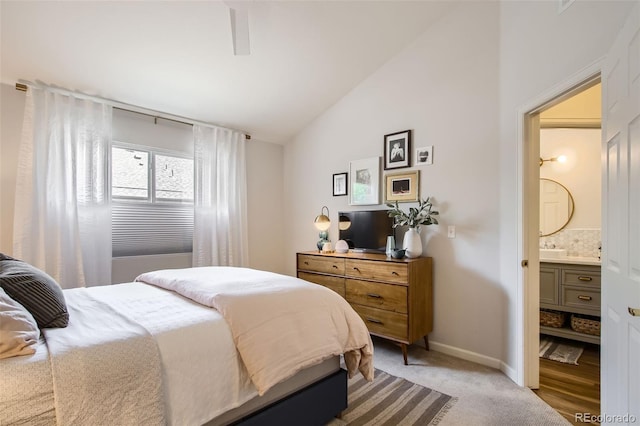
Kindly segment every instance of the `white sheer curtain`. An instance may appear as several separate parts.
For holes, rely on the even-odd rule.
[[[28,87],[18,168],[14,225],[14,256],[41,268],[57,280],[63,288],[111,284],[111,212],[108,182],[108,170],[111,147],[112,107],[107,105],[44,89]]]
[[[193,246],[193,266],[248,266],[248,257],[246,181],[245,136],[241,133],[221,128],[194,125],[194,146],[195,192]]]

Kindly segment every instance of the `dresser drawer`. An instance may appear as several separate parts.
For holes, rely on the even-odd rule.
[[[593,289],[584,287],[566,286],[562,286],[562,304],[566,307],[577,308],[589,311],[596,315],[600,315],[601,296],[599,289]]]
[[[344,259],[340,258],[318,256],[310,255],[298,254],[298,269],[307,271],[318,272],[340,275],[344,275],[345,271],[345,263]]]
[[[334,291],[339,294],[345,299],[345,278],[341,277],[327,275],[323,275],[304,272],[300,271],[298,274],[298,278],[321,285],[326,287]]]
[[[408,277],[408,271],[406,263],[382,262],[370,261],[362,260],[346,259],[345,272],[348,277],[363,279],[370,279],[403,284],[407,285]]]
[[[593,287],[599,289],[600,289],[601,285],[601,277],[600,272],[596,271],[582,270],[573,270],[568,268],[562,270],[562,285],[572,285]]]
[[[354,304],[352,306],[356,312],[360,315],[371,333],[385,337],[389,337],[407,341],[408,336],[408,317],[407,315]]]
[[[403,286],[373,282],[348,279],[346,281],[346,300],[350,303],[392,311],[406,314],[408,312],[407,307],[407,287]]]

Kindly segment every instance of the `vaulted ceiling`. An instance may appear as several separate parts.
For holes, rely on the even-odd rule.
[[[396,54],[456,5],[453,1],[255,1],[242,3],[249,11],[250,56],[233,56],[229,5],[233,2],[203,1],[1,1],[1,53],[0,76],[3,83],[14,84],[20,79],[45,83],[150,109],[242,130],[261,140],[282,144]]]

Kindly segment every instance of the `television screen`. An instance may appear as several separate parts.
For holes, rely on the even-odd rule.
[[[346,241],[349,245],[349,248],[358,251],[385,252],[387,237],[394,234],[393,219],[388,216],[387,210],[374,210],[370,211],[360,211],[338,212],[341,222],[345,217],[352,223],[348,228],[339,230],[339,238]]]

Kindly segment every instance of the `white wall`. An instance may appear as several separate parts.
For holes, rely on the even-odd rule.
[[[439,22],[300,133],[285,149],[285,192],[289,233],[286,247],[288,272],[295,269],[295,251],[314,250],[317,234],[312,222],[324,204],[329,207],[333,223],[330,234],[333,241],[337,241],[337,211],[344,209],[358,209],[348,205],[347,197],[332,197],[332,174],[348,170],[349,161],[383,155],[383,135],[412,128],[414,137],[413,148],[434,145],[433,165],[417,167],[421,175],[420,188],[422,197],[432,196],[441,214],[440,225],[423,228],[422,236],[425,254],[434,258],[434,331],[430,338],[434,348],[445,350],[449,347],[462,348],[495,361],[502,356],[505,339],[502,325],[506,320],[506,297],[498,279],[498,186],[499,176],[498,149],[498,73],[499,24],[497,3],[467,3]],[[446,235],[447,225],[457,225],[457,237],[449,240]]]
[[[283,146],[251,139],[247,145],[247,176],[250,266],[261,269],[277,272],[283,272],[282,252],[283,248],[283,205],[283,174],[282,170],[283,154]],[[17,157],[22,125],[25,94],[16,90],[14,86],[0,83],[0,126],[0,252],[8,254],[13,253],[13,222]],[[190,256],[181,255],[173,256],[139,256],[135,260],[119,258],[113,261],[113,282],[123,282],[133,279],[141,272],[162,267],[187,267],[191,265]],[[120,139],[135,138],[129,130],[134,131],[136,126],[123,126],[113,135],[118,135]],[[180,125],[166,123],[165,131],[178,136],[185,133],[179,129]],[[183,143],[181,150],[189,150]]]
[[[382,155],[383,134],[408,129],[414,129],[414,147],[434,145],[434,165],[421,167],[421,197],[432,195],[442,215],[440,226],[427,228],[422,237],[426,254],[434,258],[435,321],[432,339],[434,348],[500,367],[515,380],[518,348],[517,309],[520,296],[517,285],[520,273],[518,218],[518,109],[603,56],[632,6],[632,2],[575,2],[559,16],[556,2],[466,2],[420,36],[417,40],[301,131],[285,149],[285,199],[288,236],[285,247],[287,271],[294,273],[296,251],[313,249],[318,234],[311,223],[323,205],[327,205],[335,222],[337,210],[349,208],[346,197],[331,197],[331,175],[348,170],[348,161]],[[447,225],[457,225],[457,239],[446,239]],[[334,224],[330,237],[336,241],[337,231]]]
[[[540,129],[540,153],[542,158],[546,159],[563,155],[567,156],[567,161],[563,163],[555,162],[545,162],[540,169],[540,177],[554,180],[566,187],[573,196],[575,205],[574,214],[566,229],[601,229],[601,176],[600,172],[601,129],[564,129]]]
[[[500,281],[507,292],[507,320],[503,326],[506,337],[502,358],[512,369],[518,362],[518,331],[516,327],[518,301],[522,296],[518,293],[517,282],[522,272],[518,251],[521,244],[518,229],[518,163],[520,156],[518,149],[517,111],[537,100],[544,94],[566,81],[604,56],[635,2],[597,1],[575,1],[561,15],[557,15],[557,2],[522,1],[514,2],[500,2],[500,66],[496,71],[500,76],[500,148],[498,154],[500,158],[500,214],[495,218],[500,224],[500,252],[495,254],[500,258]]]

